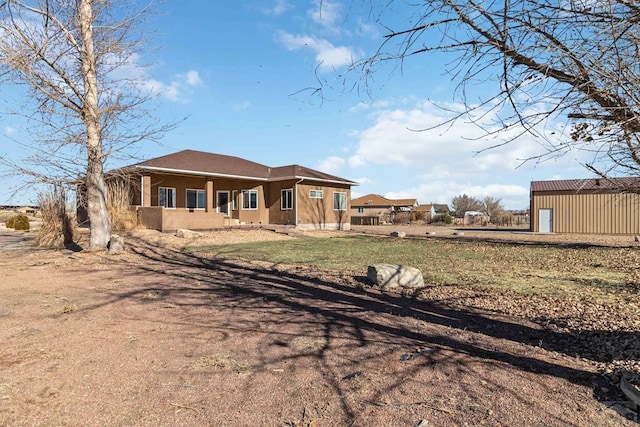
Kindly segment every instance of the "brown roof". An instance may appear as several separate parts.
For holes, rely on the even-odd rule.
[[[237,157],[192,150],[184,150],[179,152],[141,162],[132,166],[134,168],[160,172],[178,173],[192,175],[198,175],[239,178],[269,181],[275,181],[289,179],[308,179],[327,182],[342,183],[352,185],[358,185],[354,182],[318,171],[296,165],[292,165],[273,168]]]
[[[417,203],[417,199],[388,199],[382,196],[374,194],[370,194],[351,200],[351,207],[384,206],[413,206]]]
[[[607,191],[618,190],[622,191],[632,189],[636,190],[640,189],[640,178],[636,177],[624,177],[620,178],[607,178],[579,179],[564,180],[542,181],[531,181],[531,192],[573,191],[577,192],[586,191]]]
[[[422,204],[415,208],[416,211],[430,211],[432,207],[437,212],[449,212],[449,210],[448,205],[444,204],[428,204],[422,205]]]

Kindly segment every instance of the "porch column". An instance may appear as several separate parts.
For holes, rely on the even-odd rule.
[[[215,212],[214,201],[214,191],[213,180],[209,179],[206,182],[206,212]]]
[[[141,206],[146,207],[151,207],[151,175],[143,175],[141,178]]]

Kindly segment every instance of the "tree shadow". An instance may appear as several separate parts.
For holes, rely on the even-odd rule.
[[[576,338],[571,332],[563,333],[549,330],[532,323],[486,312],[453,309],[444,305],[360,286],[346,285],[340,281],[312,274],[307,270],[284,270],[275,265],[257,264],[179,251],[129,238],[129,249],[145,261],[131,272],[136,276],[140,270],[153,274],[160,272],[175,281],[174,287],[147,286],[124,292],[111,291],[108,300],[84,308],[88,310],[151,291],[170,298],[182,308],[214,305],[230,312],[229,320],[221,325],[215,325],[216,330],[228,333],[235,330],[263,332],[265,327],[276,331],[286,323],[297,322],[298,330],[293,337],[281,332],[278,339],[264,342],[266,346],[289,347],[293,339],[303,337],[318,340],[316,345],[281,357],[278,361],[262,356],[261,365],[270,366],[277,362],[313,357],[327,374],[326,378],[339,397],[347,421],[354,421],[358,414],[346,397],[346,383],[359,377],[358,371],[337,372],[330,355],[337,350],[346,354],[374,343],[388,345],[387,358],[400,348],[406,349],[400,357],[413,354],[410,358],[418,361],[412,369],[415,374],[430,363],[451,363],[439,358],[439,352],[450,352],[497,365],[508,365],[520,371],[550,376],[594,388],[594,397],[600,400],[614,400],[615,396],[599,394],[595,391],[608,384],[603,377],[576,364],[555,362],[531,349],[536,348],[583,358],[580,348],[570,347]],[[370,400],[375,404],[384,404],[384,395],[401,386],[403,379],[399,377],[396,382],[374,394]],[[640,342],[639,332],[620,332],[627,341]],[[418,329],[407,326],[406,318],[422,322],[424,329]],[[519,350],[501,348],[504,342],[523,344]],[[251,313],[251,320],[240,322],[233,319],[233,313],[242,313],[244,319]],[[482,345],[469,338],[469,333],[484,337]],[[354,283],[364,284],[366,278],[356,277]],[[278,316],[265,316],[278,311]],[[198,285],[179,285],[188,282]]]

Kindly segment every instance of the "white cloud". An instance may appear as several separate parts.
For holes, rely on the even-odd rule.
[[[9,136],[10,136],[16,133],[17,131],[16,129],[9,126],[5,126],[3,130],[4,131],[4,135]]]
[[[269,8],[263,8],[262,11],[265,15],[279,16],[290,10],[293,6],[285,0],[276,0],[273,6]]]
[[[310,36],[300,35],[295,35],[285,32],[278,32],[278,41],[288,50],[309,49],[316,53],[316,62],[322,71],[327,71],[352,64],[361,54],[345,46],[335,46],[327,40]]]
[[[179,75],[180,78],[184,79],[189,86],[198,86],[202,84],[202,81],[200,77],[198,72],[192,70],[183,75]]]
[[[335,174],[339,172],[346,163],[344,159],[340,157],[335,156],[331,156],[322,161],[318,164],[317,169],[323,172],[331,174]]]
[[[314,22],[333,32],[339,32],[339,28],[337,25],[338,21],[342,18],[342,11],[344,7],[341,3],[330,0],[314,0],[314,7],[307,12],[308,16],[311,17]]]
[[[486,136],[485,131],[470,121],[461,119],[448,126],[437,126],[452,118],[427,102],[409,109],[382,110],[377,112],[374,124],[360,132],[358,146],[349,162],[352,167],[368,164],[392,164],[404,166],[423,165],[436,173],[454,174],[459,171],[466,173],[493,173],[497,171],[514,170],[526,159],[539,154],[542,147],[534,137],[525,135],[502,147],[489,150],[486,149],[516,135],[518,130],[508,130],[493,137]]]
[[[113,81],[128,81],[144,92],[160,95],[172,101],[186,101],[189,92],[189,88],[201,85],[203,82],[199,75],[198,71],[190,70],[185,73],[177,74],[169,81],[163,81],[153,78],[148,71],[148,68],[140,63],[140,56],[137,54],[133,54],[123,63],[118,66],[114,70],[110,75]],[[114,57],[114,63],[117,63],[118,59]]]

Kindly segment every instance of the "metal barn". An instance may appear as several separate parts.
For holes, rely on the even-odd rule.
[[[531,231],[538,232],[593,234],[640,234],[640,178],[627,177],[605,179],[601,178],[545,181],[532,181],[530,195]]]

